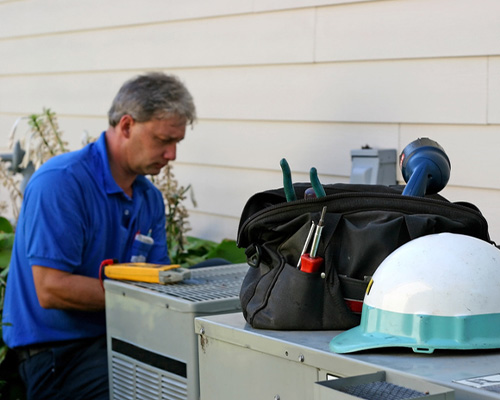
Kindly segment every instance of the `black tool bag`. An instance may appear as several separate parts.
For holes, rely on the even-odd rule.
[[[320,198],[287,202],[283,189],[270,190],[256,194],[249,199],[242,213],[238,233],[238,246],[245,248],[250,267],[242,283],[240,298],[244,316],[248,323],[255,328],[283,330],[343,330],[358,325],[360,320],[360,308],[369,280],[381,262],[393,251],[410,240],[429,234],[449,232],[469,235],[490,242],[487,222],[478,209],[470,203],[453,203],[438,195],[422,197],[402,196],[402,187],[391,187],[376,185],[333,184],[324,186],[326,196]],[[320,272],[308,273],[296,268],[313,220],[317,223],[324,205],[328,207],[317,255],[324,259]],[[297,196],[301,200],[310,183],[300,183],[293,185]]]

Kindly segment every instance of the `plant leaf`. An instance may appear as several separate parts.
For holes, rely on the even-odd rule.
[[[9,221],[9,220],[4,217],[0,217],[0,232],[8,233],[12,233],[14,232],[12,224]]]
[[[237,247],[235,240],[224,239],[221,243],[211,250],[207,255],[207,259],[214,258],[221,258],[225,259],[234,264],[238,263],[242,263],[246,262],[247,258],[245,254],[245,250]]]

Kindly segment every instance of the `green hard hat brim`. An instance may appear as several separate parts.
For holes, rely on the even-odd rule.
[[[491,349],[500,348],[500,314],[485,314],[461,316],[439,316],[415,314],[404,314],[382,310],[370,307],[365,304],[363,310],[361,324],[334,337],[329,344],[330,351],[337,353],[348,353],[365,350],[389,347],[401,347],[412,348],[415,353],[431,353],[436,349],[466,350],[477,349]]]

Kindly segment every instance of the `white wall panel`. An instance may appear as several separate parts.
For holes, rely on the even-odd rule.
[[[459,59],[417,60],[411,61],[297,65],[284,68],[276,66],[272,67],[173,70],[187,83],[195,98],[200,118],[244,119],[259,120],[375,122],[388,123],[482,123],[486,123],[487,79],[487,59]],[[38,110],[45,106],[55,109],[64,114],[85,115],[105,115],[118,86],[135,73],[74,74],[47,76],[25,76],[0,78],[0,111],[22,114],[24,110]]]
[[[448,186],[440,193],[449,200],[454,202],[461,201],[467,201],[477,206],[487,221],[489,226],[490,238],[498,244],[500,244],[500,209],[499,194],[498,190],[476,189],[468,189],[460,187]]]
[[[418,125],[402,125],[401,130],[401,142],[403,147],[419,137],[428,137],[436,141],[442,146],[449,158],[452,166],[449,185],[480,188],[500,189],[500,158],[498,154],[500,147],[500,125],[488,126],[440,126]]]
[[[0,65],[0,74],[16,74],[77,71],[94,71],[128,69],[144,69],[173,67],[268,64],[277,63],[312,62],[313,58],[314,22],[314,9],[284,12],[187,21],[61,34],[0,41],[0,54],[5,54]]]
[[[254,0],[254,11],[263,11],[281,9],[294,8],[313,7],[329,5],[336,4],[334,5],[345,4],[362,2],[373,1],[379,1],[377,0]]]
[[[0,37],[11,37],[80,30],[129,25],[145,24],[183,19],[191,19],[249,12],[252,10],[252,0],[212,0],[208,1],[200,0],[165,1],[149,0],[129,0],[125,2],[121,0],[80,0],[76,1],[60,0],[21,0],[0,5]]]
[[[224,239],[229,239],[236,240],[237,236],[237,230],[239,221],[239,217],[229,217],[200,213],[195,210],[191,210],[189,216],[189,222],[191,229],[186,235],[214,241],[221,241]]]
[[[227,15],[290,9],[297,8],[307,8],[326,5],[365,2],[374,0],[237,0],[194,0],[172,1],[142,0],[130,0],[126,2],[119,0],[81,0],[77,1],[57,0],[19,0],[21,1],[4,2],[0,1],[0,38],[45,34],[51,34],[57,32],[74,31],[131,25],[146,24],[179,20],[209,18]]]
[[[460,58],[448,59],[322,64],[244,68],[197,70],[183,70],[186,80],[192,88],[199,105],[200,116],[210,118],[310,121],[386,122],[453,123],[486,123],[487,75],[487,58]]]
[[[386,124],[355,124],[262,122],[240,121],[222,121],[200,120],[193,131],[187,131],[186,139],[179,145],[178,160],[184,163],[210,165],[276,171],[280,171],[279,163],[282,158],[286,158],[293,172],[307,174],[312,166],[316,167],[320,174],[350,176],[351,161],[350,149],[358,149],[365,145],[377,148],[398,148],[398,126]]]
[[[45,107],[53,110],[60,114],[65,114],[85,116],[102,116],[106,115],[114,96],[124,81],[140,72],[126,72],[91,74],[29,75],[22,75],[10,77],[0,77],[0,112],[23,114],[39,113]]]
[[[500,124],[500,57],[490,57],[489,61],[488,98],[488,123],[493,123]]]
[[[60,129],[63,133],[63,137],[68,143],[69,150],[75,150],[82,147],[82,142],[85,136],[96,139],[100,136],[100,134],[108,128],[108,122],[107,117],[103,116],[102,118],[74,118],[62,116],[58,118]]]
[[[475,1],[465,0],[401,0],[399,1],[382,1],[352,5],[318,8],[316,56],[317,61],[344,60],[362,60],[377,59],[462,56],[500,54],[500,23],[500,2],[496,0],[479,0]]]
[[[276,187],[282,186],[281,173],[278,168],[276,171],[257,171],[251,170],[219,168],[208,166],[195,166],[177,162],[173,164],[174,166],[174,175],[181,185],[186,186],[191,184],[193,188],[198,212],[202,212],[232,217],[239,216],[246,202],[250,196],[256,192]],[[188,201],[185,205],[192,208]]]

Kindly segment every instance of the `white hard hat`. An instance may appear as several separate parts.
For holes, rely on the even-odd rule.
[[[410,347],[416,352],[431,353],[436,349],[477,349],[500,348],[500,250],[490,243],[470,236],[448,233],[442,233],[425,236],[411,241],[396,250],[383,261],[375,272],[365,295],[360,325],[334,337],[330,343],[330,348],[333,352],[342,353],[385,347]]]

